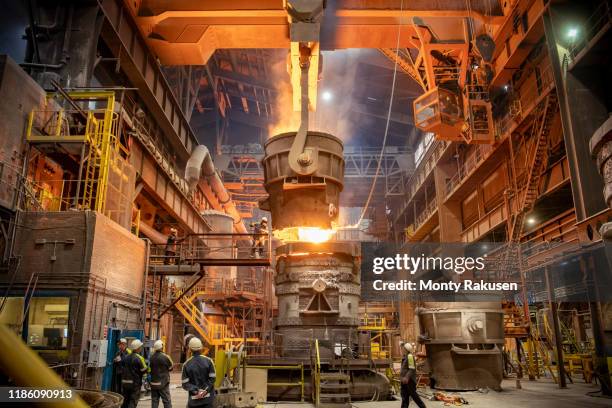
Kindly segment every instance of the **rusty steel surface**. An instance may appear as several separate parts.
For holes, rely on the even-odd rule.
[[[503,371],[502,350],[504,341],[503,314],[500,302],[428,302],[418,312],[421,334],[419,340],[425,344],[427,356],[431,371],[430,375],[435,381],[436,389],[457,390],[475,390],[481,388],[500,390]]]
[[[337,354],[357,340],[354,332],[359,323],[358,315],[360,295],[360,246],[352,243],[339,243],[317,244],[297,243],[278,247],[277,254],[275,289],[279,307],[276,336],[280,347],[279,353],[283,356],[298,356],[308,354],[312,340],[319,339],[322,357],[331,357],[335,348],[339,347]]]
[[[264,186],[270,197],[260,204],[260,208],[271,211],[273,229],[280,229],[290,227],[309,227],[330,228],[332,222],[336,221],[338,216],[339,197],[343,187],[344,168],[343,145],[339,139],[327,133],[309,131],[306,138],[304,151],[313,163],[309,166],[315,170],[309,175],[298,175],[289,167],[289,153],[295,137],[295,132],[280,134],[269,139],[265,145],[265,156],[263,160],[264,174]]]

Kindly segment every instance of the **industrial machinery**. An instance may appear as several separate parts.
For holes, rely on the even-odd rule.
[[[389,395],[390,387],[387,378],[371,369],[370,359],[359,355],[360,248],[357,243],[337,242],[304,238],[299,232],[304,229],[331,231],[338,216],[339,197],[343,187],[344,166],[342,141],[327,133],[308,131],[309,96],[307,91],[309,78],[308,66],[310,62],[307,57],[301,64],[300,79],[301,124],[298,131],[272,136],[265,145],[265,156],[262,163],[264,170],[264,185],[269,196],[260,203],[260,208],[271,212],[273,230],[285,243],[276,249],[276,267],[275,292],[278,297],[278,316],[274,335],[275,357],[263,360],[271,368],[286,365],[288,359],[302,370],[300,381],[286,382],[293,370],[269,373],[268,384],[274,384],[277,375],[276,386],[269,387],[268,398],[304,399],[304,394],[310,394],[315,405],[330,403],[349,406],[351,399],[384,399]],[[254,359],[250,364],[264,364]],[[301,384],[300,391],[295,384]]]
[[[276,342],[281,356],[298,356],[308,350],[313,338],[319,340],[320,353],[322,357],[341,356],[352,356],[351,346],[357,339],[355,330],[359,324],[358,311],[360,295],[360,247],[354,243],[331,242],[322,244],[298,242],[287,244],[277,248],[276,289],[279,305],[279,314],[277,323]]]
[[[501,390],[502,372],[502,349],[504,342],[504,330],[503,325],[504,315],[499,302],[426,302],[418,312],[421,331],[419,341],[424,343],[431,372],[430,377],[435,379],[435,388],[453,390],[473,390],[481,388]]]
[[[416,127],[424,131],[435,133],[437,139],[470,143],[493,143],[495,139],[491,103],[489,99],[489,84],[493,76],[491,62],[495,42],[486,34],[479,35],[471,42],[438,42],[429,28],[415,17],[414,28],[418,38],[415,42],[418,53],[415,59],[408,53],[414,73],[426,93],[414,100],[414,117]],[[471,31],[466,26],[466,32]]]
[[[216,393],[214,405],[215,408],[254,408],[257,404],[256,396],[254,392],[247,392],[245,389],[245,361],[246,353],[243,345],[236,350],[232,345],[226,351],[215,354],[215,362],[216,380],[215,385]]]
[[[331,228],[333,222],[337,220],[339,196],[343,186],[344,161],[342,156],[343,148],[342,142],[334,136],[325,133],[312,131],[305,133],[286,133],[272,137],[265,144],[265,156],[263,160],[265,187],[270,196],[260,203],[261,208],[272,212],[272,226],[275,230],[294,227],[308,227]],[[293,151],[298,152],[292,156]]]

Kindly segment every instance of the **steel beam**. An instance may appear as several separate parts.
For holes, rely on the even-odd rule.
[[[199,144],[160,67],[158,59],[153,56],[132,17],[121,0],[101,0],[99,4],[105,16],[101,35],[118,60],[118,64],[133,85],[139,88],[139,95],[153,115],[159,122],[160,127],[175,150],[177,157],[186,160],[194,147]]]
[[[290,20],[282,2],[250,1],[247,6],[242,2],[213,1],[201,2],[195,6],[193,2],[181,1],[161,1],[146,0],[139,2],[125,1],[148,43],[165,65],[192,65],[205,64],[216,49],[247,48],[290,48]],[[462,1],[436,7],[429,2],[411,2],[401,11],[398,3],[383,8],[377,0],[346,3],[341,2],[325,10],[324,18],[331,18],[335,22],[334,35],[326,35],[324,24],[321,33],[321,49],[360,48],[395,48],[399,21],[409,20],[414,17],[459,19],[470,18],[492,25],[501,24],[503,17],[498,7],[491,7],[490,0],[472,1],[469,8]],[[414,33],[414,28],[403,22],[400,47],[410,47]]]

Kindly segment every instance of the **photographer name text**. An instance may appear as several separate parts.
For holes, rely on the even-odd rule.
[[[518,291],[518,283],[510,282],[486,282],[482,280],[474,281],[466,279],[460,282],[455,282],[451,281],[445,282],[437,282],[430,280],[420,280],[416,281],[406,280],[392,281],[376,280],[372,282],[373,289],[377,291],[434,291],[453,292],[457,293],[461,291]]]

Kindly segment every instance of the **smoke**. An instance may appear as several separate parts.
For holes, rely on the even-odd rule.
[[[309,119],[309,130],[326,132],[338,137],[346,143],[352,137],[353,125],[348,115],[353,102],[352,91],[355,86],[359,86],[355,80],[359,54],[358,50],[338,50],[334,51],[323,52],[321,57],[322,65],[322,70],[319,76],[317,108],[316,112],[310,112]],[[296,131],[300,124],[300,113],[293,111],[293,93],[287,66],[287,61],[280,61],[272,65],[271,74],[276,80],[276,95],[273,106],[275,121],[268,127],[269,137],[285,132]]]
[[[272,105],[274,119],[268,127],[268,137],[287,132],[297,131],[300,124],[300,113],[293,111],[292,90],[288,68],[288,59],[281,59],[273,63],[269,75],[276,80],[275,87],[276,95]]]

